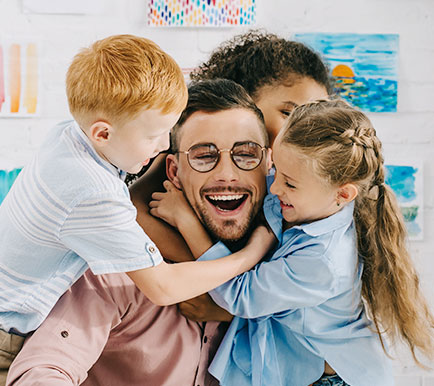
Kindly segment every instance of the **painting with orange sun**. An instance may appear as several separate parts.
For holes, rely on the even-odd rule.
[[[304,43],[320,53],[329,66],[335,85],[335,93],[366,112],[396,112],[397,108],[398,80],[398,59],[399,35],[393,34],[364,34],[342,33],[327,34],[323,33],[304,33],[295,35],[295,39]]]

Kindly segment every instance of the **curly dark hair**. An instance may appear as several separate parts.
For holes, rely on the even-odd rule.
[[[223,78],[232,80],[242,85],[254,99],[255,94],[262,86],[282,80],[290,83],[296,81],[300,77],[309,77],[313,79],[319,84],[324,86],[330,95],[333,89],[329,70],[319,54],[302,43],[288,40],[262,30],[251,30],[244,34],[237,35],[221,44],[218,48],[213,51],[209,60],[201,65],[189,75],[193,82],[206,79]]]

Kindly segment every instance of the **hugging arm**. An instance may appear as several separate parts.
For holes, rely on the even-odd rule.
[[[261,262],[252,269],[227,282],[210,292],[211,296],[217,304],[225,309],[233,315],[245,318],[255,318],[291,309],[314,306],[322,303],[333,296],[336,284],[334,274],[322,255],[306,248],[274,260]],[[218,258],[230,252],[223,243],[218,243],[203,255],[199,260],[206,260]]]
[[[164,257],[169,260],[176,262],[189,261],[194,259],[186,243],[178,231],[167,223],[149,213],[149,203],[154,192],[164,192],[163,181],[167,179],[166,172],[166,155],[160,154],[146,173],[130,187],[130,192],[132,200],[137,210],[137,220],[139,224],[156,244]],[[205,294],[200,296],[179,304],[179,311],[186,317],[195,321],[229,321],[233,317],[227,311],[216,305],[209,295]]]
[[[205,292],[210,290],[252,267],[265,256],[276,240],[273,233],[265,225],[260,225],[253,232],[246,246],[240,251],[227,255],[223,255],[214,260],[180,264],[173,265],[170,269],[181,269],[183,264],[187,269],[179,272],[178,276],[171,275],[174,281],[166,281],[165,285],[174,286],[175,280],[180,282],[187,280],[186,285],[190,279],[196,290],[195,296],[199,295],[198,288],[206,288]],[[178,228],[195,256],[196,258],[211,246],[211,240],[191,208],[186,201],[181,191],[176,188],[171,182],[167,181],[163,184],[167,191],[163,193],[153,193],[153,200],[150,204],[152,214],[157,215]],[[188,292],[179,282],[177,286],[179,294]],[[198,263],[212,263],[218,264],[200,267]],[[155,286],[151,283],[144,291],[151,290]],[[149,281],[142,281],[144,286],[149,285]],[[159,270],[159,266],[150,269]],[[163,290],[158,292],[169,292]],[[134,277],[130,276],[137,283]],[[219,285],[214,284],[220,281]],[[163,265],[162,269],[166,269]]]
[[[167,179],[166,174],[166,155],[159,154],[147,172],[130,187],[130,193],[132,201],[137,210],[137,221],[144,230],[147,235],[153,240],[158,247],[162,255],[167,259],[175,262],[188,261],[194,260],[190,250],[182,237],[177,230],[165,222],[153,216],[149,212],[149,203],[154,192],[159,192],[164,191],[163,182]]]

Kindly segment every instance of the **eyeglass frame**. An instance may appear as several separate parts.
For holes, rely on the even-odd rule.
[[[231,149],[220,149],[213,143],[201,143],[193,145],[186,151],[177,151],[173,153],[178,154],[186,154],[188,163],[191,168],[197,172],[202,173],[207,173],[211,171],[219,164],[221,157],[221,152],[229,152],[231,160],[236,167],[241,170],[246,171],[250,171],[254,170],[258,168],[264,158],[264,150],[266,150],[270,147],[262,146],[256,142],[252,141],[240,141],[234,143]],[[205,146],[210,145],[214,146],[217,150],[217,159],[213,167],[209,170],[203,171],[198,170],[191,165],[189,154],[193,148],[201,146]],[[251,169],[244,169],[239,166],[234,160],[233,151],[234,147],[238,145],[242,145],[243,144],[254,144],[258,146],[261,150],[261,157],[257,165]]]

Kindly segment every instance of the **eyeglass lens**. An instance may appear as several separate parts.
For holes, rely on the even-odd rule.
[[[235,143],[230,152],[232,161],[234,162],[237,167],[243,170],[252,170],[258,166],[262,160],[263,152],[262,153],[263,148],[258,144],[254,142],[238,142],[240,143]],[[192,147],[188,152],[188,160],[192,168],[200,172],[206,172],[212,170],[217,164],[219,160],[221,151],[213,144],[200,144]]]

